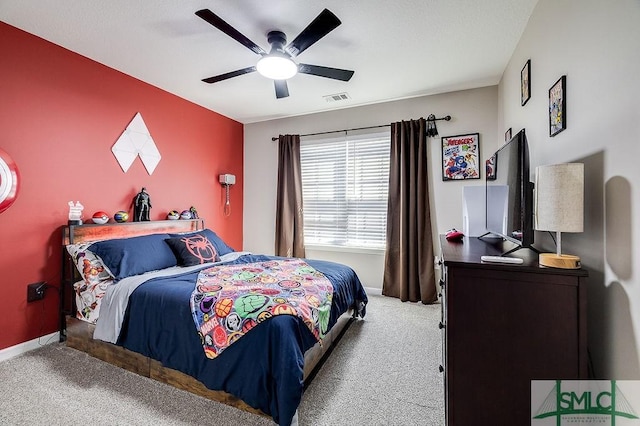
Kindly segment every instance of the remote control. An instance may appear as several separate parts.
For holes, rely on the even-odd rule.
[[[486,256],[481,256],[481,260],[484,262],[501,263],[522,264],[524,259],[512,257],[494,256],[488,256],[484,255]]]

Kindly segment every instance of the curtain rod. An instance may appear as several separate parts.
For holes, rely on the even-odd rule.
[[[319,132],[315,133],[303,134],[299,135],[302,137],[309,136],[323,135],[324,134],[339,133],[351,131],[370,129],[386,127],[390,127],[390,124],[384,124],[386,125],[381,125],[364,127],[347,129],[335,130],[331,131]],[[440,121],[438,120],[450,121],[452,116],[448,115],[440,118],[436,118],[431,114],[427,119],[427,121]],[[279,140],[279,137],[272,137],[271,140],[275,141]]]

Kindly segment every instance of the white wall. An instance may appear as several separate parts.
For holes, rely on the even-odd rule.
[[[499,130],[526,128],[532,157],[532,166],[574,161],[585,162],[585,233],[563,235],[563,252],[581,255],[585,267],[589,270],[588,305],[589,346],[597,377],[609,379],[640,379],[640,280],[634,266],[640,265],[637,244],[640,239],[639,205],[640,113],[640,2],[636,0],[540,0],[502,78],[499,88],[500,103]],[[554,137],[548,137],[548,89],[562,75],[567,75],[567,129]],[[524,107],[520,106],[520,69],[530,57],[532,97]],[[548,236],[538,233],[536,242],[552,249]]]
[[[504,136],[497,133],[498,99],[498,86],[482,88],[416,98],[399,101],[250,124],[245,126],[244,191],[244,249],[255,253],[272,254],[274,250],[275,209],[277,172],[277,143],[271,141],[271,137],[281,134],[301,134],[380,125],[403,120],[415,119],[433,114],[437,117],[452,115],[451,122],[437,121],[439,136],[448,136],[471,132],[480,133],[480,154],[482,162],[503,142]],[[481,185],[483,180],[453,181],[443,182],[440,159],[441,153],[440,137],[428,139],[431,161],[430,179],[432,219],[436,244],[438,234],[454,227],[462,230],[462,186],[467,185]],[[381,289],[384,258],[382,253],[373,254],[324,252],[315,250],[307,252],[307,256],[329,260],[338,260],[352,267],[359,275],[365,287]]]

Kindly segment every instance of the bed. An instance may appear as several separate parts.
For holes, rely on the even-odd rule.
[[[61,338],[68,345],[115,365],[219,402],[271,418],[279,425],[288,425],[297,420],[297,409],[305,387],[350,323],[365,314],[367,296],[355,272],[344,264],[308,259],[290,259],[234,251],[199,219],[96,225],[70,225],[63,228],[63,290],[61,300]],[[232,300],[229,291],[242,291]]]

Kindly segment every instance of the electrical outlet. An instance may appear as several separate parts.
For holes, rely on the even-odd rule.
[[[27,302],[31,302],[43,299],[45,295],[45,290],[47,285],[46,282],[40,282],[36,283],[28,284],[27,289]]]

